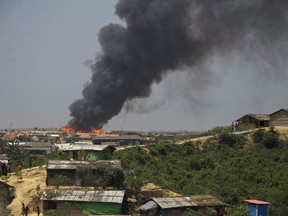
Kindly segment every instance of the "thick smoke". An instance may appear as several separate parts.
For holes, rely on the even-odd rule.
[[[116,6],[116,13],[127,25],[111,24],[102,28],[99,33],[99,40],[102,50],[102,55],[95,60],[91,67],[93,74],[91,80],[82,90],[83,98],[75,101],[69,107],[72,118],[69,124],[76,129],[89,131],[91,127],[100,128],[120,112],[125,103],[135,98],[142,98],[150,96],[152,84],[160,82],[166,73],[188,68],[194,68],[198,65],[203,65],[208,57],[216,53],[220,53],[241,49],[240,42],[245,40],[251,43],[259,43],[267,48],[272,47],[280,41],[286,40],[287,34],[287,18],[288,0],[283,0],[177,0],[119,0]],[[200,72],[196,75],[202,76]],[[202,73],[207,73],[204,69]]]

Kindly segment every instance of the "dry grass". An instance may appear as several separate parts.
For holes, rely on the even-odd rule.
[[[45,187],[46,169],[45,167],[40,168],[38,167],[34,167],[31,169],[23,169],[22,172],[22,180],[19,179],[15,174],[16,173],[12,173],[11,177],[8,179],[7,183],[14,187],[15,191],[15,198],[12,202],[7,208],[11,210],[11,214],[16,216],[21,215],[21,213],[22,203],[23,203],[29,207],[30,211],[29,215],[31,216],[35,216],[37,215],[36,210],[35,212],[37,206],[36,205],[33,201],[33,199],[37,193],[37,185],[39,185],[42,192]]]

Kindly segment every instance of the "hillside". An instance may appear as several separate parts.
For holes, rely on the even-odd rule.
[[[253,132],[246,134],[220,134],[207,140],[203,144],[203,149],[201,150],[192,142],[181,145],[161,144],[142,147],[131,148],[115,153],[114,158],[121,159],[123,168],[134,170],[137,182],[133,184],[141,184],[145,182],[152,182],[160,186],[184,195],[199,194],[210,194],[215,196],[227,203],[237,206],[242,205],[244,199],[259,199],[266,200],[272,203],[270,216],[277,215],[285,215],[288,211],[287,199],[288,197],[288,142],[283,140],[272,147],[267,148],[261,143],[253,143],[251,136]],[[270,140],[270,135],[275,133],[274,132],[267,136]]]

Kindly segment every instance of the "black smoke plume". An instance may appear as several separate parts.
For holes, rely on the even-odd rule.
[[[268,47],[280,41],[286,40],[287,32],[287,16],[288,0],[282,0],[161,0],[118,0],[115,13],[126,22],[125,26],[117,24],[110,24],[102,28],[99,33],[99,42],[102,49],[102,53],[91,66],[93,74],[91,80],[82,90],[83,98],[75,101],[69,107],[72,118],[69,123],[74,129],[88,131],[91,127],[100,128],[120,112],[124,104],[132,99],[148,97],[151,92],[151,84],[159,83],[164,75],[179,69],[197,67],[197,64],[205,64],[205,59],[212,54],[225,52],[241,48],[239,42],[245,40],[252,42],[256,42]]]

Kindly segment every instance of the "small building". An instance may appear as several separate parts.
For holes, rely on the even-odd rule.
[[[35,154],[44,155],[51,154],[55,149],[55,145],[47,142],[25,142],[23,143],[19,143],[20,146],[26,151],[31,154]]]
[[[56,185],[61,185],[65,186],[69,185],[88,186],[95,186],[98,179],[102,177],[101,173],[97,172],[97,168],[101,166],[108,166],[112,168],[121,168],[121,164],[120,160],[109,160],[87,161],[70,161],[52,160],[48,160],[46,168],[47,169],[46,184],[47,186]],[[80,173],[85,171],[85,172],[89,172],[89,174]]]
[[[14,198],[14,194],[12,193],[13,187],[10,185],[4,182],[0,181],[0,202],[5,202],[3,203],[9,204]]]
[[[265,114],[247,114],[236,120],[240,126],[241,125],[250,126],[259,128],[260,127],[267,127],[269,126],[270,116]]]
[[[88,215],[86,214],[95,215],[118,215],[123,213],[123,205],[125,205],[124,200],[125,190],[75,190],[71,189],[67,190],[61,189],[56,190],[50,189],[46,189],[43,194],[41,198],[43,201],[43,215],[64,215],[75,216]]]
[[[224,203],[214,197],[210,195],[195,195],[187,197],[172,197],[152,198],[145,203],[140,207],[140,216],[144,216],[149,215],[149,216],[168,215],[182,216],[188,208],[197,211],[199,211],[205,215],[205,213],[209,207],[215,209],[215,214],[217,211],[217,215],[222,216],[225,214],[225,207],[229,205]]]
[[[244,200],[244,202],[248,203],[248,207],[250,215],[251,216],[268,216],[268,205],[271,203],[259,200]]]
[[[270,125],[273,126],[284,126],[288,127],[288,109],[281,109],[269,115],[270,119]]]
[[[93,144],[100,145],[104,142],[117,142],[121,144],[119,145],[136,145],[141,143],[141,137],[137,135],[121,135],[119,136],[98,136],[93,138]]]
[[[57,147],[59,151],[68,152],[72,153],[71,154],[71,158],[75,160],[109,160],[112,158],[113,152],[116,150],[114,146],[109,145],[102,145],[82,144],[77,144],[69,143],[67,144],[56,144],[56,148]]]

